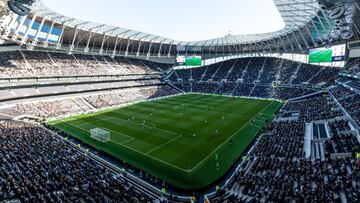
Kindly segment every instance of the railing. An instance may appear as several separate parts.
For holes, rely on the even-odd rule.
[[[328,91],[329,94],[333,99],[337,105],[346,116],[349,120],[351,124],[355,127],[358,135],[358,137],[360,132],[360,128],[359,124],[357,124],[350,114],[347,111],[340,103],[337,99],[332,93],[331,90],[332,89],[331,87]],[[358,139],[360,140],[359,137]]]

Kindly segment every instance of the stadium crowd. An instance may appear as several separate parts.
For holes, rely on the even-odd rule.
[[[115,107],[120,105],[137,101],[160,97],[171,95],[179,93],[177,90],[168,86],[158,86],[154,87],[134,88],[133,89],[120,91],[116,91],[105,93],[101,93],[85,96],[77,97],[66,99],[60,99],[48,101],[34,102],[18,104],[11,110],[10,115],[16,116],[21,115],[29,115],[44,118],[52,118],[56,117],[65,116],[71,114],[83,113],[88,111],[93,110],[109,107]]]
[[[354,154],[359,152],[360,151],[360,147],[359,142],[356,137],[356,133],[349,127],[349,122],[345,119],[339,119],[333,121],[329,123],[329,127],[331,131],[332,137],[328,140],[325,143],[325,147],[327,154],[327,158],[331,158],[331,154],[338,153],[349,153]]]
[[[172,84],[187,92],[193,91],[194,92],[223,94],[237,96],[244,96],[261,97],[285,99],[295,98],[316,92],[322,88],[333,84],[341,69],[333,67],[324,67],[300,63],[284,59],[257,57],[252,58],[246,58],[234,59],[198,68],[177,70],[172,73],[168,79]]]
[[[217,191],[216,196],[212,197],[211,202],[337,202],[341,201],[360,202],[360,167],[353,155],[360,151],[359,141],[330,94],[321,93],[298,100],[286,102],[276,118],[267,128],[263,129],[256,144],[239,169],[226,187]],[[16,121],[1,120],[0,125],[0,196],[0,201],[41,202],[153,202],[153,197],[141,192],[120,175],[108,169],[76,150],[56,136],[40,127]],[[299,63],[283,59],[253,57],[230,60],[195,69],[175,70],[168,79],[172,85],[187,92],[213,93],[237,96],[251,96],[255,97],[289,99],[311,94],[317,92],[319,87],[332,86],[341,69],[323,67]],[[69,55],[63,53],[47,52],[18,51],[3,53],[0,57],[0,77],[16,77],[60,75],[140,74],[148,74],[167,70],[171,66],[138,59],[77,54]],[[12,110],[12,116],[26,114],[44,118],[51,118],[116,106],[137,101],[176,94],[181,92],[169,86],[134,88],[129,90],[78,96],[73,98],[18,104]],[[305,123],[321,120],[329,121],[330,137],[325,142],[325,159],[305,159],[304,154],[304,145]],[[329,91],[359,125],[360,123],[360,95],[345,87],[333,86]],[[345,69],[345,73],[358,74],[358,61],[354,59]],[[157,185],[161,185],[162,181],[157,177],[139,172],[141,177]],[[338,153],[349,153],[351,157],[331,157]],[[351,85],[358,85],[356,80]]]
[[[342,116],[341,110],[337,107],[335,103],[330,96],[326,92],[321,94],[317,95],[303,99],[289,102],[288,102],[281,111],[284,112],[299,113],[299,121],[303,122],[307,122],[321,120],[325,120],[334,118]]]
[[[0,121],[0,158],[0,201],[3,202],[152,202],[153,198],[139,190],[128,182],[119,174],[108,169],[75,149],[56,136],[41,128],[28,124],[16,121]]]
[[[349,60],[344,68],[343,73],[349,74],[357,76],[360,76],[360,58],[353,58],[349,59]]]
[[[340,86],[336,86],[336,87],[331,88],[330,91],[342,106],[352,117],[359,125],[360,123],[360,95],[356,93],[345,87]]]
[[[162,64],[138,59],[119,57],[97,56],[93,55],[75,54],[69,55],[65,53],[34,51],[14,51],[10,52],[2,52],[0,56],[0,77],[9,78],[17,77],[46,76],[63,76],[86,75],[104,75],[137,74],[146,74],[164,71],[171,67],[171,64]]]
[[[182,82],[180,83],[170,83],[178,88],[187,92],[194,92],[214,94],[214,93],[219,94],[235,96],[246,96],[266,98],[282,99],[285,100],[304,96],[315,93],[321,89],[317,89],[306,87],[277,87],[269,85],[254,84],[250,84],[227,82]]]
[[[282,120],[277,119],[267,128],[262,131],[259,139],[253,150],[245,158],[238,171],[225,188],[217,191],[216,196],[211,199],[211,202],[296,202],[356,202],[360,201],[360,165],[355,158],[355,153],[359,148],[359,141],[352,137],[346,135],[339,137],[338,132],[343,132],[349,130],[346,120],[336,120],[337,117],[342,116],[339,110],[335,108],[333,101],[329,100],[329,96],[325,94],[311,97],[307,99],[287,103],[282,109],[279,116]],[[326,150],[328,155],[335,152],[346,152],[351,154],[351,158],[335,158],[331,159],[329,155],[325,160],[316,159],[314,160],[304,158],[304,148],[305,123],[318,120],[332,120],[330,126],[332,133],[332,138],[326,142],[327,144]],[[291,119],[285,120],[290,115],[299,115],[296,120]]]
[[[188,79],[192,79],[196,82],[205,81],[209,81],[209,80],[221,82],[222,80],[226,80],[229,82],[235,82],[240,79],[246,84],[253,84],[254,81],[264,85],[268,85],[277,80],[281,84],[290,84],[299,85],[303,84],[318,85],[321,83],[328,85],[333,84],[338,75],[340,68],[328,68],[307,64],[300,63],[284,59],[280,59],[267,57],[254,57],[252,58],[242,58],[229,60],[198,68],[177,70],[169,77],[170,80],[175,82],[181,79],[186,83]]]

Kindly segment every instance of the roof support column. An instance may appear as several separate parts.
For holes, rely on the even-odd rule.
[[[103,50],[104,44],[107,39],[106,34],[104,33],[102,42],[101,47],[99,53],[100,55],[103,54]]]
[[[229,59],[233,59],[236,54],[237,51],[235,46],[228,44],[227,47],[227,55]]]
[[[314,20],[311,20],[312,24],[313,24],[314,28],[316,31],[318,35],[321,42],[322,44],[323,42],[323,41],[321,37],[321,35],[314,22],[312,21]]]
[[[302,32],[301,31],[300,29],[299,32],[302,39],[303,40],[305,45],[307,49],[309,48],[309,44],[308,43],[305,39]]]
[[[160,46],[158,52],[157,57],[161,57],[161,51],[163,44],[164,43],[160,43]]]
[[[301,45],[297,39],[294,32],[292,32],[293,37],[295,40],[297,44],[299,49],[302,50],[302,46]]]
[[[60,49],[61,47],[61,45],[64,39],[65,25],[63,25],[59,39],[59,41],[56,46],[56,49]]]
[[[21,41],[21,45],[25,43],[27,41],[29,32],[32,28],[33,25],[35,21],[37,16],[35,15],[34,15],[29,25],[26,29],[24,36],[23,36]]]
[[[254,41],[255,52],[256,52],[258,56],[261,56],[260,52],[261,53],[259,50],[259,47],[257,42]]]
[[[15,41],[20,30],[21,26],[23,26],[24,23],[27,18],[27,16],[23,16],[19,22],[19,23],[16,29],[15,28],[15,32],[12,38],[14,41]]]
[[[117,45],[119,44],[120,40],[119,36],[116,37],[116,42],[115,42],[113,51],[112,52],[111,58],[114,58],[116,54]]]
[[[322,18],[324,18],[326,22],[329,27],[332,27],[332,25],[329,19],[327,14],[325,13],[323,9],[320,9],[320,11],[324,17]]]
[[[356,0],[353,0],[354,3],[359,11],[360,11],[360,7],[358,3],[357,4]]]
[[[128,56],[128,52],[131,41],[130,37],[129,39],[128,37],[127,48],[126,46],[125,56]]]
[[[174,42],[172,42],[169,47],[168,53],[167,56],[169,59],[171,56],[171,50]]]
[[[49,46],[48,45],[48,43],[50,35],[53,30],[55,23],[53,22],[48,33],[47,34],[45,43],[45,47]]]
[[[325,26],[321,18],[317,15],[316,14],[316,17],[319,21],[320,25],[322,26],[323,30],[326,30]],[[320,34],[320,33],[319,32],[319,34]],[[320,37],[320,36],[319,35],[319,37]]]
[[[72,43],[69,50],[70,54],[73,50],[74,52],[74,47],[75,49],[74,45],[76,40],[77,35],[80,31],[76,26],[75,30],[74,37],[73,35]]]
[[[46,19],[44,16],[43,20],[42,20],[40,25],[35,35],[35,36],[34,40],[32,44],[34,47],[37,43],[39,35],[40,34],[43,27],[45,23]]]
[[[290,45],[292,51],[294,51],[294,49],[293,45],[290,40],[288,34],[286,34],[286,38],[288,42]]]
[[[269,52],[272,53],[273,53],[273,51],[270,45],[270,43],[268,39],[267,38],[266,42],[269,49]]]
[[[201,56],[204,57],[204,51],[205,47],[203,46],[201,46]]]
[[[118,53],[121,54],[122,49],[123,45],[124,44],[120,42],[124,39],[125,39],[126,34],[131,30],[127,30],[127,31],[120,33],[117,34],[117,39],[116,43],[117,41],[116,45],[118,45],[120,44]],[[114,48],[115,51],[113,52],[115,53],[114,56],[116,55],[116,46]],[[120,36],[121,34],[121,38]]]
[[[140,54],[140,50],[143,43],[141,39],[140,39],[137,51],[136,55],[138,58]]]
[[[223,59],[224,59],[226,56],[228,61],[228,58],[225,53],[225,46],[224,39],[222,39],[222,44],[221,44],[223,49],[222,50],[223,54],[222,52],[223,56],[222,55]]]
[[[16,20],[18,17],[18,15],[14,13],[11,17],[11,21],[9,23],[6,28],[5,34],[3,35],[7,36],[11,30],[12,26],[15,24]],[[5,24],[4,27],[6,26]]]
[[[282,36],[279,37],[279,38],[281,42],[281,43],[283,46],[283,48],[284,52],[288,52],[287,51],[286,47],[282,39]]]
[[[314,45],[317,45],[317,43],[315,43],[315,41],[312,35],[311,34],[311,33],[307,25],[305,25],[306,31],[307,29],[308,34]]]
[[[274,46],[276,49],[277,53],[280,53],[279,48],[277,45],[276,40],[275,42],[275,38],[274,38],[271,40],[274,45]]]
[[[161,52],[163,45],[163,43],[167,40],[165,39],[161,41],[160,42],[160,46],[158,52],[157,57],[161,57]]]
[[[84,50],[84,53],[88,53],[90,49],[90,47],[89,46],[92,38],[95,34],[95,33],[90,31],[89,34],[89,35],[88,39],[87,44]]]
[[[357,25],[353,22],[352,23],[357,32],[356,37],[356,39],[359,39],[358,33],[359,35],[360,31]]]
[[[146,57],[148,60],[151,54],[151,49],[153,44],[154,43],[150,42],[149,49]]]
[[[266,52],[266,47],[265,49],[266,45],[266,42],[264,41],[260,41],[260,44],[262,48],[262,53],[265,54]]]

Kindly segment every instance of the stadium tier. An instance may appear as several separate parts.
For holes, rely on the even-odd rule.
[[[52,76],[65,76],[114,75],[137,74],[148,74],[161,72],[171,67],[171,64],[162,64],[149,61],[120,57],[112,58],[105,56],[77,54],[70,55],[63,53],[34,51],[13,51],[9,52],[3,52],[0,59],[1,75],[2,78],[13,77],[11,78]]]
[[[214,203],[261,202],[338,202],[345,203],[360,202],[360,2],[356,0],[274,0],[273,2],[285,25],[279,31],[245,35],[229,34],[223,37],[198,41],[181,41],[130,29],[81,20],[60,14],[48,8],[43,0],[0,0],[0,202],[110,202],[141,203]],[[136,12],[147,23],[148,16]],[[125,2],[118,6],[127,8]],[[244,1],[241,6],[251,5]]]
[[[295,62],[284,59],[270,58],[262,58],[257,57],[253,58],[247,58],[235,59],[199,68],[191,68],[173,71],[166,79],[172,84],[182,90],[189,92],[218,93],[235,96],[243,96],[262,97],[288,99],[310,94],[323,89],[334,83],[341,69],[336,67],[328,67],[318,66]]]

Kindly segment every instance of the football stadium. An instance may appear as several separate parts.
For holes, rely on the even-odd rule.
[[[291,202],[360,202],[360,0],[233,0],[215,1],[209,0],[155,1],[135,0],[85,2],[42,0],[0,0],[0,202],[77,202],[180,203]]]

